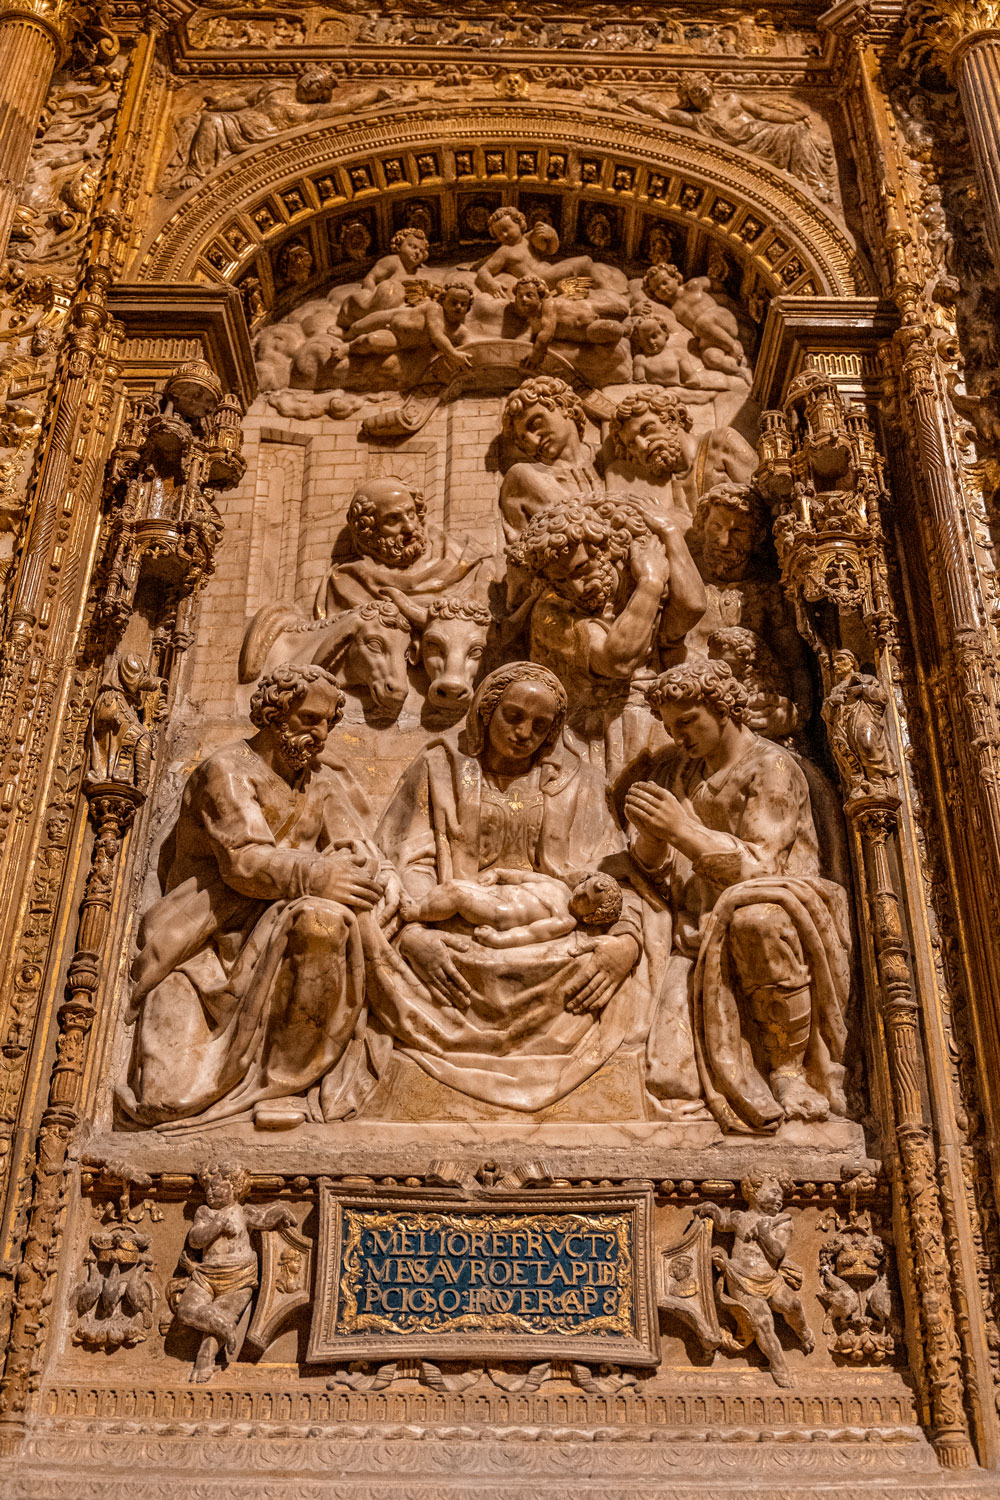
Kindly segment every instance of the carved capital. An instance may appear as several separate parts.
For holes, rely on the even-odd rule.
[[[901,65],[915,66],[922,71],[935,68],[953,78],[970,46],[986,38],[1000,40],[1000,3],[996,0],[944,0],[941,4],[934,0],[914,0],[906,12],[906,27],[900,57]]]
[[[33,23],[46,31],[52,39],[60,54],[67,49],[73,31],[81,16],[81,9],[63,0],[0,0],[0,27],[19,22]]]

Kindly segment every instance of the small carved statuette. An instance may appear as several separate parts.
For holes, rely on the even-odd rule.
[[[887,692],[875,676],[859,671],[856,657],[850,651],[839,651],[833,656],[834,685],[823,704],[822,715],[829,728],[832,751],[850,798],[877,795],[894,795],[898,767],[888,740],[885,719],[888,702]]]
[[[87,779],[90,784],[110,783],[123,784],[142,792],[148,789],[152,760],[155,722],[162,703],[163,681],[151,671],[139,655],[127,654],[117,663],[118,686],[107,684],[98,691],[91,722]]]
[[[234,1164],[222,1163],[207,1167],[198,1174],[207,1201],[197,1211],[180,1260],[185,1275],[175,1279],[168,1290],[176,1321],[203,1333],[190,1378],[199,1384],[212,1378],[220,1352],[224,1363],[232,1359],[241,1345],[241,1322],[259,1284],[258,1258],[250,1239],[250,1232],[292,1226],[295,1222],[291,1208],[281,1203],[258,1208],[245,1205],[250,1189],[250,1175]],[[193,1258],[189,1251],[200,1252],[200,1259]]]
[[[712,1263],[721,1274],[715,1289],[719,1310],[728,1313],[737,1326],[737,1334],[724,1330],[721,1345],[732,1352],[756,1345],[768,1362],[775,1383],[786,1388],[793,1383],[775,1327],[775,1313],[780,1315],[796,1336],[807,1354],[813,1350],[816,1341],[807,1323],[805,1309],[797,1293],[803,1282],[802,1270],[786,1256],[791,1236],[791,1215],[783,1211],[783,1189],[776,1178],[756,1173],[743,1179],[740,1189],[749,1206],[745,1211],[726,1209],[712,1202],[699,1205],[698,1214],[711,1219],[717,1231],[734,1235],[733,1249],[728,1253],[719,1246],[712,1251]]]

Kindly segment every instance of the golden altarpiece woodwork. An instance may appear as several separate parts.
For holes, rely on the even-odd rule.
[[[990,0],[780,0],[766,8],[606,4],[313,0],[0,0],[0,1494],[13,1500],[631,1497],[988,1496],[1000,1486],[1000,664],[1000,11]]]

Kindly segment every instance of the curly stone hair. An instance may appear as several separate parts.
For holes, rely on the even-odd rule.
[[[777,1177],[772,1173],[766,1173],[758,1171],[747,1175],[742,1178],[740,1184],[741,1193],[745,1201],[750,1205],[756,1204],[758,1193],[768,1184],[773,1184],[783,1195],[789,1191],[791,1185],[787,1179]]]
[[[751,485],[743,485],[728,481],[723,481],[704,493],[698,501],[691,533],[696,538],[703,534],[709,513],[714,508],[723,508],[749,517],[754,523],[753,551],[757,551],[763,545],[767,535],[767,515],[763,498]]]
[[[543,302],[552,295],[551,289],[540,277],[528,275],[518,279],[513,289],[513,294],[515,298],[519,290],[523,288],[530,288],[535,290]]]
[[[369,541],[376,529],[377,504],[375,500],[367,493],[368,485],[364,483],[353,495],[348,510],[346,520],[348,529],[356,544],[363,544]],[[426,516],[426,502],[421,491],[405,486],[414,501],[419,519],[423,521]]]
[[[433,289],[431,295],[439,303],[443,301],[445,296],[450,293],[460,293],[469,297],[471,303],[474,297],[474,290],[465,282],[454,279],[445,282],[440,286]]]
[[[597,872],[582,879],[574,889],[571,898],[570,910],[573,911],[573,902],[584,883],[596,886],[599,896],[598,903],[589,914],[579,918],[584,924],[590,926],[604,925],[615,923],[620,919],[623,906],[623,898],[621,886],[615,877],[605,872]]]
[[[427,619],[428,623],[436,619],[447,620],[460,619],[485,626],[491,623],[492,617],[489,607],[484,603],[473,600],[450,596],[433,599],[429,605]]]
[[[554,559],[583,543],[594,549],[603,549],[616,564],[624,562],[634,541],[645,539],[651,535],[639,505],[630,495],[622,494],[598,498],[582,495],[552,502],[536,512],[519,538],[507,548],[507,557],[511,561],[539,577]]]
[[[531,406],[540,406],[550,411],[563,411],[572,419],[582,439],[586,426],[586,416],[580,399],[567,382],[557,377],[543,375],[526,380],[508,396],[502,411],[502,430],[505,437],[513,438],[517,421]]]
[[[464,735],[466,752],[474,756],[480,754],[485,746],[490,723],[506,690],[515,683],[525,681],[537,682],[548,688],[556,698],[558,706],[549,734],[535,755],[535,759],[543,758],[554,746],[561,736],[568,708],[568,700],[565,688],[553,672],[539,664],[521,661],[505,665],[488,674],[476,690],[466,718]]]
[[[691,430],[692,418],[686,406],[673,393],[662,388],[644,387],[624,397],[619,403],[611,419],[609,433],[616,457],[628,458],[628,449],[622,437],[622,430],[627,423],[634,418],[643,416],[650,412],[659,417],[666,423],[687,432]]]
[[[674,263],[666,261],[655,261],[649,266],[644,274],[642,282],[642,290],[651,295],[650,282],[665,272],[670,274],[677,282],[679,287],[683,286],[684,278],[678,267]]]
[[[429,252],[429,243],[426,233],[417,226],[405,226],[394,233],[390,242],[390,248],[393,253],[398,253],[402,245],[407,238],[415,238],[422,242],[423,248]]]
[[[281,663],[261,679],[252,695],[249,713],[252,724],[258,729],[272,726],[287,719],[306,695],[311,685],[318,682],[328,685],[337,699],[337,718],[344,708],[345,696],[330,673],[322,666],[310,664]]]
[[[234,1162],[220,1162],[206,1165],[198,1171],[198,1180],[206,1194],[210,1185],[216,1185],[227,1182],[231,1185],[236,1202],[243,1202],[248,1195],[251,1185],[250,1173]]]
[[[524,234],[528,231],[528,223],[526,217],[520,210],[511,205],[505,205],[498,208],[491,213],[488,222],[488,229],[492,232],[496,224],[507,218],[513,219],[518,225]]]
[[[659,676],[645,688],[645,697],[652,710],[657,711],[665,705],[704,702],[723,719],[731,718],[737,725],[743,722],[749,701],[747,691],[734,675],[728,665],[720,660],[695,660],[673,667]]]

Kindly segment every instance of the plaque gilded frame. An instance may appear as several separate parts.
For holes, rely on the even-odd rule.
[[[652,1270],[652,1192],[647,1189],[510,1191],[493,1189],[471,1197],[434,1190],[378,1189],[358,1193],[323,1184],[320,1197],[318,1255],[313,1317],[307,1359],[311,1362],[405,1359],[541,1359],[654,1367],[660,1360],[658,1319]],[[419,1252],[410,1261],[428,1260],[428,1282],[417,1282],[409,1300],[399,1291],[389,1312],[382,1304],[386,1284],[398,1287],[400,1250]],[[432,1292],[439,1280],[445,1283],[447,1311],[437,1306]],[[482,1292],[477,1299],[469,1283],[473,1268],[478,1266]],[[510,1286],[516,1263],[523,1279],[521,1296]],[[435,1257],[450,1261],[434,1281]],[[507,1262],[501,1287],[494,1285],[500,1261]],[[505,1257],[492,1251],[509,1242],[512,1253]],[[369,1252],[375,1243],[385,1258],[379,1263]],[[482,1256],[466,1253],[467,1245],[482,1247]],[[539,1286],[551,1288],[547,1300],[539,1296]],[[436,1255],[439,1249],[464,1253]]]

